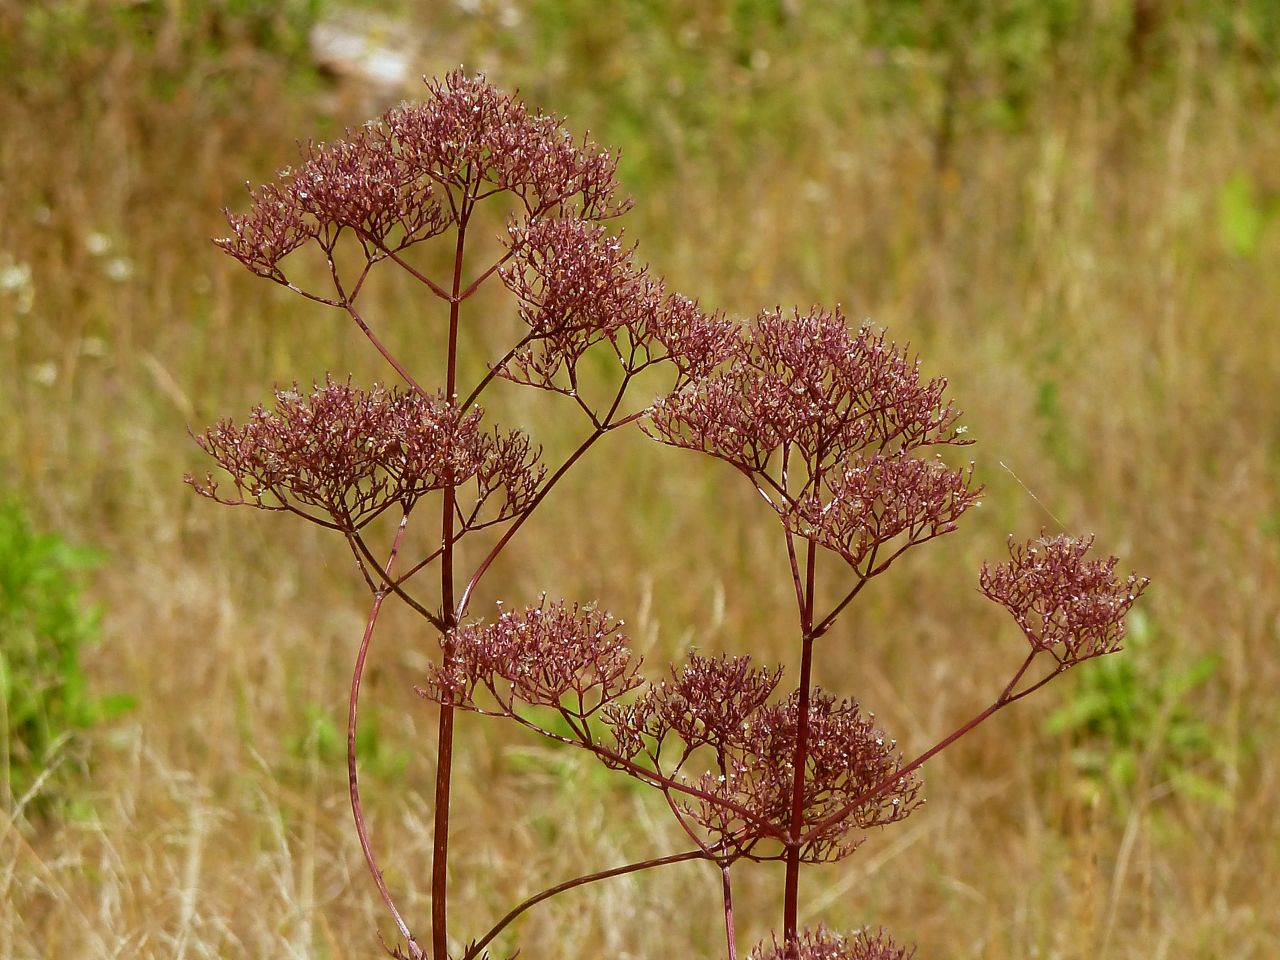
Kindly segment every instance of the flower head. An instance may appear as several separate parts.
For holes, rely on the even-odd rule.
[[[797,502],[782,518],[790,531],[837,553],[856,569],[875,554],[876,548],[902,538],[908,546],[953,531],[960,516],[978,501],[983,489],[973,483],[973,471],[952,469],[940,459],[919,459],[901,450],[890,454],[857,455],[838,469],[824,474],[821,483]]]
[[[922,380],[918,363],[910,362],[899,348],[865,327],[852,333],[839,307],[832,311],[815,308],[807,313],[762,312],[747,328],[723,368],[658,402],[650,420],[650,434],[672,445],[704,451],[750,472],[765,472],[781,449],[790,447],[796,466],[817,477],[829,466],[862,451],[906,450],[933,444],[966,442],[955,432],[956,410],[942,399],[946,384],[944,379]]]
[[[615,200],[617,158],[586,139],[576,144],[558,117],[531,112],[522,102],[495,89],[482,78],[456,71],[442,81],[430,80],[427,101],[399,106],[338,140],[306,146],[298,168],[282,170],[275,181],[250,191],[250,210],[244,214],[226,213],[232,234],[214,242],[255,273],[285,283],[281,260],[311,240],[332,251],[342,230],[352,230],[372,261],[443,232],[463,218],[465,207],[493,194],[508,194],[528,217],[554,216],[561,208],[589,221],[621,214],[629,204]]]
[[[558,116],[531,111],[516,97],[500,92],[480,76],[470,77],[458,69],[441,80],[428,80],[429,95],[425,103],[399,106],[386,114],[382,121],[404,161],[449,189],[466,190],[477,180],[515,196],[527,214],[537,216],[570,203],[582,217],[594,220],[618,215],[629,205],[615,200],[617,156],[586,139],[576,143]]]
[[[1115,573],[1118,558],[1086,559],[1094,538],[1081,539],[1060,535],[1033,539],[1021,544],[1009,541],[1010,561],[993,568],[983,563],[979,584],[984,595],[1005,607],[1018,623],[1035,652],[1049,651],[1066,666],[1119,650],[1125,635],[1125,615],[1150,582],[1147,578],[1131,574],[1121,580]]]
[[[202,481],[186,478],[198,493],[221,502],[290,510],[350,532],[361,528],[394,503],[407,512],[427,492],[464,483],[486,463],[486,442],[479,428],[481,416],[479,409],[463,414],[442,398],[376,386],[366,390],[328,378],[307,397],[296,387],[276,390],[274,410],[258,406],[243,425],[224,419],[196,438],[197,443],[230,475],[236,490],[235,498],[223,498],[211,476]]]
[[[770,828],[784,836],[789,830],[794,774],[793,764],[800,712],[798,691],[780,702],[769,702],[782,673],[751,665],[748,657],[694,657],[630,706],[611,706],[603,717],[614,732],[621,753],[630,758],[644,753],[655,768],[669,776],[703,765],[708,769],[690,779],[703,796],[676,800],[683,815],[704,829],[713,843],[724,845],[751,859],[769,859],[773,855],[755,850]],[[865,830],[904,818],[918,805],[919,780],[910,775],[875,796],[864,796],[903,765],[893,742],[884,736],[854,701],[841,701],[815,688],[809,702],[802,832],[808,831],[851,803],[855,806],[801,845],[800,857],[807,862],[838,860],[854,850]],[[664,768],[668,755],[679,758],[672,769]]]
[[[909,360],[903,350],[866,326],[852,332],[839,309],[762,313],[734,339],[702,336],[713,344],[699,370],[653,406],[646,431],[664,443],[708,453],[748,475],[791,532],[837,553],[855,567],[890,541],[902,537],[905,548],[954,530],[959,516],[977,501],[980,491],[971,474],[917,454],[924,447],[967,444],[953,404],[944,400],[945,379],[923,380],[918,363]]]
[[[538,605],[502,613],[492,622],[465,625],[441,637],[445,663],[432,667],[428,682],[419,692],[426,698],[489,713],[476,699],[478,694],[488,691],[502,715],[515,716],[519,704],[560,709],[583,722],[605,705],[640,685],[638,659],[634,658],[621,631],[622,623],[593,605],[569,604],[562,600],[549,603],[544,598]]]

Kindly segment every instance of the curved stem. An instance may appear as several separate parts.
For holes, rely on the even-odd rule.
[[[416,960],[422,955],[386,885],[374,854],[364,819],[358,784],[357,759],[357,726],[359,694],[368,651],[379,614],[387,593],[386,589],[378,589],[375,596],[358,652],[352,676],[348,713],[347,750],[350,801],[357,834],[367,866],[383,900],[393,918],[398,930],[409,946],[410,957]],[[384,571],[389,575],[399,549],[407,523],[407,515],[402,519]]]
[[[700,859],[711,859],[710,855],[700,850],[691,850],[681,853],[659,858],[648,859],[582,876],[560,883],[526,899],[510,911],[481,938],[472,945],[463,956],[462,960],[475,960],[484,948],[505,928],[527,910],[540,903],[570,889],[598,881],[658,866]]]

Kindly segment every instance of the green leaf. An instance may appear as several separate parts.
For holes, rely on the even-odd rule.
[[[1256,254],[1266,225],[1266,214],[1259,201],[1253,181],[1247,174],[1238,171],[1221,188],[1219,196],[1219,224],[1222,241],[1228,252],[1236,256],[1250,258]]]

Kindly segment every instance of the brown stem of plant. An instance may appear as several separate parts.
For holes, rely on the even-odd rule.
[[[383,252],[383,253],[417,280],[426,286],[434,294],[441,299],[448,301],[453,299],[437,284],[394,251],[372,237],[367,238]]]
[[[359,694],[368,651],[376,623],[388,591],[384,588],[376,591],[353,671],[349,702],[347,740],[347,753],[350,799],[356,831],[367,866],[383,900],[392,916],[401,936],[406,940],[412,960],[417,960],[422,954],[386,885],[372,848],[364,818],[358,783],[356,743]],[[407,515],[402,519],[385,566],[385,573],[389,575],[400,547],[407,524]]]
[[[625,377],[607,413],[593,431],[552,475],[485,557],[472,576],[461,594],[454,617],[455,624],[465,617],[471,598],[478,584],[497,557],[563,476],[586,452],[599,438],[609,431],[638,419],[643,414],[637,413],[615,422],[613,420],[631,378]]]
[[[534,332],[530,332],[515,345],[500,359],[495,363],[491,365],[488,371],[463,402],[459,405],[459,409],[464,410],[470,407],[494,378],[505,364],[513,358],[518,351],[535,338]]]
[[[730,868],[727,863],[722,863],[720,867],[722,878],[722,886],[723,904],[727,945],[727,960],[737,960],[735,927],[733,913]]]
[[[746,807],[722,796],[710,793],[693,786],[687,781],[680,781],[645,767],[598,743],[587,744],[581,740],[560,735],[541,726],[511,710],[501,713],[488,713],[489,716],[499,716],[510,719],[546,738],[565,745],[587,750],[605,761],[614,768],[624,770],[637,779],[664,790],[673,790],[693,798],[721,807],[738,815],[747,823],[759,828],[765,835],[784,842],[786,837],[780,828]]]
[[[447,908],[448,841],[454,719],[455,708],[451,703],[445,702],[440,705],[435,793],[431,896],[433,960],[448,960]],[[454,521],[456,491],[452,485],[444,489],[441,528],[441,599],[446,639],[442,646],[446,663],[452,656],[452,648],[446,637],[457,621],[453,615]],[[457,349],[460,307],[459,295],[463,267],[466,230],[470,210],[465,194],[461,205],[455,252],[450,308],[446,382],[446,395],[451,403],[456,395],[457,370]]]
[[[786,944],[795,943],[797,936],[798,906],[798,891],[804,803],[805,771],[807,763],[812,666],[813,640],[812,636],[815,589],[816,543],[810,539],[806,559],[805,583],[799,592],[802,645],[799,696],[797,708],[797,738],[793,762],[793,782],[784,884],[784,937]],[[788,534],[788,552],[794,558],[794,547]]]
[[[381,587],[384,592],[394,593],[408,606],[438,629],[444,630],[443,620],[424,606],[404,589],[402,584],[408,578],[407,574],[393,580],[374,560],[371,552],[362,535],[356,534],[347,534],[348,540],[356,554],[358,561],[362,554],[369,566],[376,570],[379,578],[382,582]],[[439,553],[438,551],[428,558],[427,562]]]
[[[480,939],[473,943],[461,960],[475,960],[489,943],[505,928],[527,910],[540,903],[570,889],[598,881],[659,866],[699,859],[712,859],[711,855],[700,850],[691,850],[686,852],[641,861],[582,876],[560,883],[526,899],[511,910]]]
[[[427,398],[431,395],[427,392],[380,340],[353,305],[345,302],[344,309],[378,351],[410,387],[421,396]]]
[[[482,273],[473,280],[471,284],[457,296],[458,301],[465,300],[474,294],[482,284],[507,262],[515,254],[515,250],[509,250]]]

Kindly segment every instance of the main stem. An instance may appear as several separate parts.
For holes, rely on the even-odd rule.
[[[730,868],[727,863],[722,863],[720,867],[722,878],[722,890],[727,946],[727,960],[737,960],[735,927],[733,913]]]
[[[435,794],[431,896],[432,942],[433,960],[448,960],[447,905],[448,840],[454,719],[454,706],[444,701],[440,706]],[[442,646],[446,663],[454,652],[447,633],[457,625],[454,613],[454,538],[455,488],[448,485],[444,491],[442,512],[441,597],[446,639]],[[452,403],[456,395],[457,373],[457,350],[461,285],[467,220],[470,212],[467,197],[461,199],[452,286],[446,380],[446,397]]]
[[[797,736],[793,764],[793,781],[784,886],[784,938],[786,943],[793,943],[797,940],[798,892],[804,804],[804,781],[808,750],[813,640],[812,635],[815,586],[816,544],[811,540],[808,545],[804,586],[798,590],[802,638],[802,653],[797,721]],[[794,557],[794,550],[789,539],[788,547]]]

